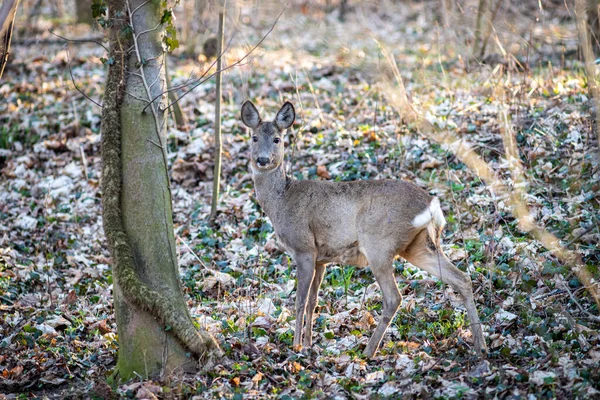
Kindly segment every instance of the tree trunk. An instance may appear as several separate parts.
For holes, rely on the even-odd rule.
[[[76,15],[78,23],[84,23],[89,25],[93,25],[94,20],[92,16],[92,10],[91,8],[92,4],[92,0],[78,0],[75,2],[76,8]]]
[[[167,87],[170,90],[168,94],[169,103],[172,104],[171,109],[176,125],[178,130],[184,130],[187,124],[187,120],[185,116],[182,112],[180,105],[177,98],[177,91],[171,90],[172,88],[169,69],[168,64],[168,58],[169,57],[165,56],[164,63],[165,74]]]
[[[473,56],[476,57],[479,53],[479,49],[481,37],[482,20],[486,14],[487,6],[487,0],[479,0],[478,10],[477,12],[475,32],[475,36],[473,44]]]
[[[222,9],[219,13],[218,31],[217,38],[217,62],[216,66],[217,70],[216,81],[215,121],[214,123],[215,145],[215,161],[213,175],[213,189],[211,207],[210,220],[213,224],[217,215],[217,208],[220,189],[221,166],[222,156],[221,129],[221,107],[222,95],[221,91],[222,75],[222,66],[224,39],[225,1],[222,2]]]
[[[166,112],[163,108],[166,102],[166,95],[159,96],[165,88],[162,40],[162,28],[155,29],[159,24],[162,14],[160,3],[141,0],[111,0],[109,6],[111,22],[110,42],[112,63],[108,70],[102,118],[103,200],[103,222],[113,258],[113,272],[115,307],[118,328],[119,348],[117,368],[121,378],[128,379],[138,374],[144,377],[171,372],[176,369],[195,369],[196,361],[190,354],[201,357],[220,352],[217,344],[208,333],[196,329],[190,316],[180,286],[173,228],[171,202],[166,153]],[[160,97],[142,112],[148,101],[156,96]],[[129,29],[132,33],[124,35]]]
[[[595,55],[600,54],[600,9],[599,11],[600,1],[598,0],[587,0],[587,18],[588,28],[590,32],[592,49],[593,49]]]
[[[0,9],[0,79],[1,79],[6,65],[8,61],[8,57],[10,52],[10,46],[17,9],[19,4],[19,0],[4,0]]]

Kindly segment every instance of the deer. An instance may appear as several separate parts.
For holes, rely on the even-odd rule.
[[[363,352],[368,358],[373,358],[401,303],[401,296],[394,274],[393,260],[398,256],[450,285],[461,297],[467,312],[475,350],[480,357],[487,351],[480,320],[476,309],[470,277],[455,266],[444,253],[441,246],[441,237],[446,221],[438,198],[430,196],[425,190],[412,183],[401,180],[364,180],[335,182],[318,180],[296,180],[285,174],[284,164],[284,133],[294,123],[296,114],[292,103],[285,102],[272,121],[263,121],[257,109],[251,101],[246,101],[241,107],[241,120],[251,131],[250,166],[257,201],[271,222],[278,241],[295,262],[297,285],[293,350],[298,351],[312,347],[313,318],[318,302],[318,293],[324,277],[326,265],[332,263],[362,267],[369,266],[382,292],[382,310],[376,327]]]

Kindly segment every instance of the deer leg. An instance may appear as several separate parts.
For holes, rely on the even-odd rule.
[[[401,295],[398,289],[393,272],[393,257],[383,257],[380,255],[371,255],[367,254],[367,258],[371,269],[382,291],[383,297],[383,303],[382,314],[375,330],[365,349],[364,354],[369,358],[373,357],[379,346],[384,334],[391,322],[401,302]]]
[[[306,311],[306,326],[304,339],[303,346],[307,348],[312,345],[313,323],[313,315],[317,305],[318,301],[318,292],[324,277],[325,268],[325,264],[316,264],[315,272],[310,289],[307,308]]]
[[[294,351],[300,351],[302,348],[302,338],[304,319],[309,291],[315,274],[315,255],[311,253],[303,253],[299,254],[296,254],[295,258],[297,266],[297,282],[296,305],[296,323],[293,344]]]
[[[400,255],[413,264],[439,279],[443,282],[449,284],[461,297],[465,306],[469,320],[475,348],[477,353],[481,355],[487,350],[479,316],[475,305],[471,279],[463,272],[458,269],[446,256],[441,249],[439,242],[434,246],[432,242],[427,236],[427,230],[423,230],[411,244],[407,250]]]

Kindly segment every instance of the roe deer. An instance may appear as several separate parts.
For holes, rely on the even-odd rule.
[[[241,117],[244,124],[252,130],[251,167],[258,202],[271,221],[278,239],[293,257],[297,265],[296,322],[293,344],[296,351],[312,345],[313,314],[317,305],[318,292],[323,279],[326,264],[333,262],[361,267],[369,265],[383,293],[383,306],[380,320],[365,350],[366,356],[373,357],[401,302],[401,298],[393,272],[393,259],[400,256],[450,285],[463,299],[467,312],[476,351],[480,355],[487,350],[474,300],[470,277],[454,266],[442,251],[440,240],[442,230],[446,222],[438,199],[411,183],[399,180],[387,180],[334,182],[307,180],[298,181],[286,176],[283,165],[284,155],[283,134],[295,121],[294,106],[287,101],[278,112],[274,121],[262,121],[257,109],[249,100],[242,105]],[[304,316],[306,316],[306,329],[303,341]]]

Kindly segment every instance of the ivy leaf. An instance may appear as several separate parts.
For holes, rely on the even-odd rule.
[[[91,5],[92,15],[94,19],[97,19],[105,14],[107,8],[106,4],[104,0],[93,0]]]
[[[115,58],[111,57],[107,59],[108,58],[101,57],[100,60],[104,65],[108,64],[109,65],[113,65],[114,63],[114,59]]]
[[[179,42],[177,38],[177,32],[174,26],[170,25],[166,27],[166,34],[164,40],[165,43],[168,51],[172,51],[178,48],[179,46]]]
[[[161,24],[165,24],[166,23],[171,22],[173,14],[172,11],[172,9],[166,9],[163,14],[161,18]]]

